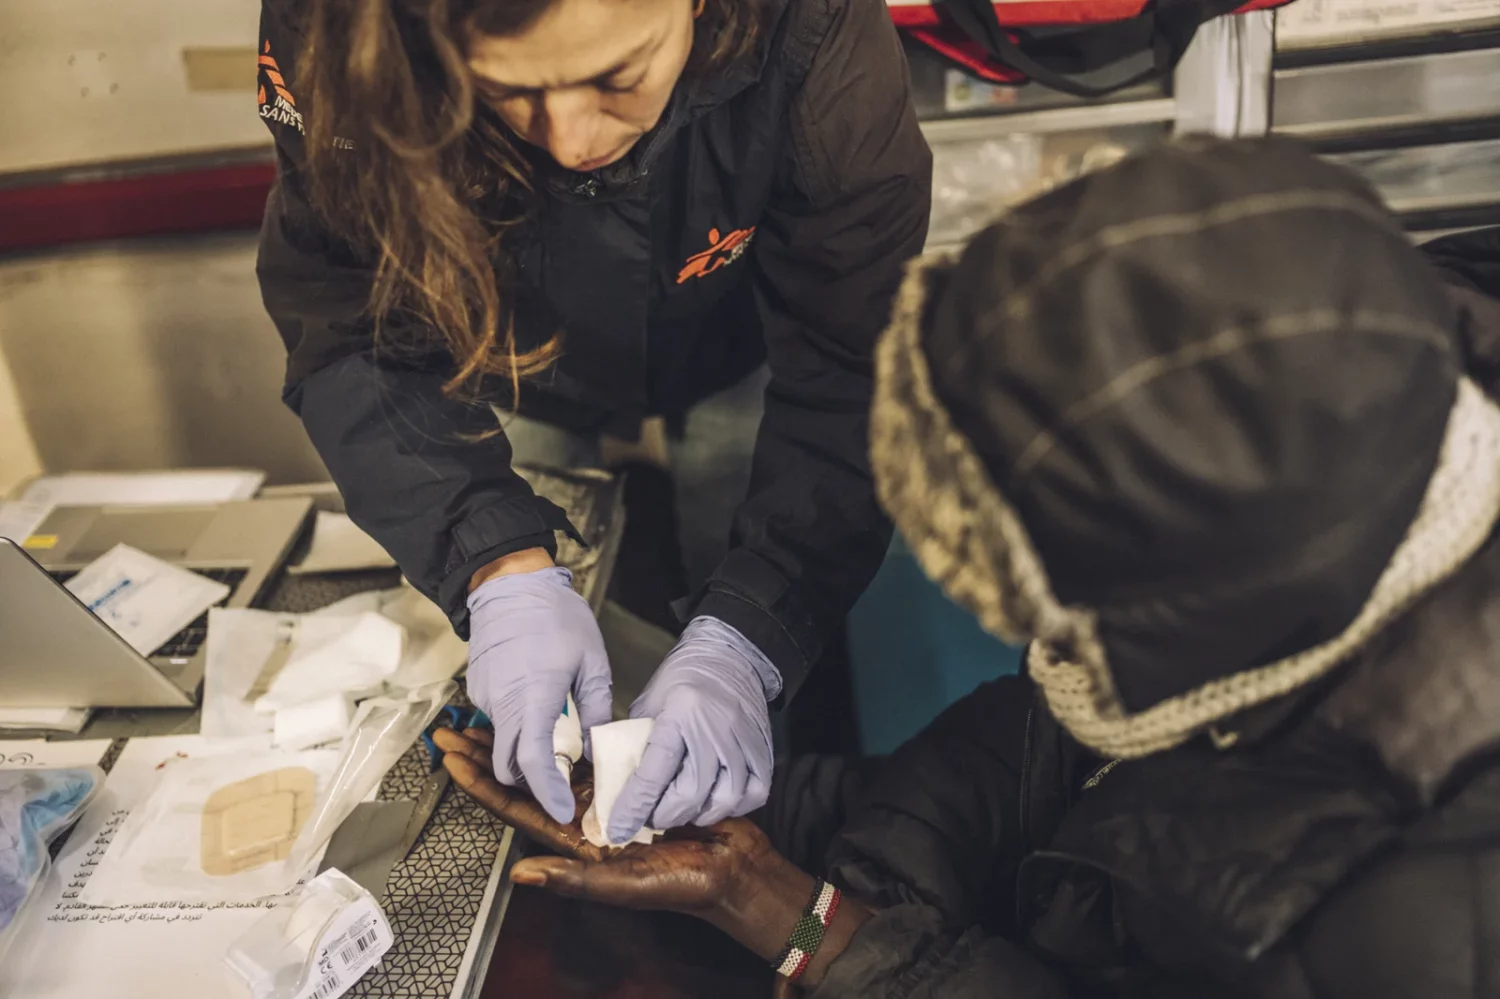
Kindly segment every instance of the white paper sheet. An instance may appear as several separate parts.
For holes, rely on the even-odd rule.
[[[110,739],[90,740],[54,741],[37,739],[0,741],[0,770],[89,766],[98,764],[113,743]]]
[[[9,538],[22,546],[52,511],[53,507],[52,503],[29,501],[0,502],[0,537]]]
[[[101,505],[105,504],[142,505],[209,503],[252,499],[265,479],[265,472],[245,469],[207,469],[136,473],[76,473],[39,478],[29,485],[19,499],[56,506]]]
[[[325,573],[395,567],[395,562],[377,542],[353,523],[347,514],[319,511],[316,515],[313,539],[307,554],[300,563],[288,567],[287,571],[292,574]]]
[[[1304,0],[1277,11],[1276,38],[1279,45],[1302,45],[1361,39],[1383,35],[1402,34],[1500,18],[1500,0]]]
[[[78,901],[78,895],[133,806],[143,801],[155,785],[158,765],[180,754],[189,757],[246,751],[243,742],[212,742],[197,736],[131,739],[97,799],[90,805],[60,854],[47,882],[48,901],[34,909],[0,971],[0,996],[33,999],[78,999],[107,996],[111,999],[161,999],[165,997],[224,997],[242,994],[227,978],[222,959],[229,945],[269,909],[288,904],[286,898],[242,904],[167,903],[145,900],[133,905],[90,907]]]
[[[149,655],[231,592],[227,586],[122,544],[116,546],[66,583],[67,588],[142,655]]]
[[[368,590],[357,593],[321,608],[307,613],[307,617],[341,617],[352,618],[367,612],[380,612],[399,590]]]
[[[92,713],[92,709],[77,707],[32,707],[20,708],[0,707],[0,730],[46,731],[75,734],[81,731]]]

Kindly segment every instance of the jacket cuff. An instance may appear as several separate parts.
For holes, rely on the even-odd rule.
[[[908,904],[878,911],[858,929],[843,952],[830,964],[819,987],[807,994],[805,999],[872,999],[889,995],[904,995],[927,976],[913,974],[924,952],[943,939],[946,934],[937,910],[917,904]]]
[[[833,960],[818,987],[806,995],[806,999],[879,999],[883,997],[942,996],[952,999],[990,999],[995,996],[1059,999],[1074,995],[1057,975],[1024,948],[1001,937],[988,935],[980,926],[947,927],[936,910],[920,904],[904,904],[876,912],[855,933],[845,950]]]
[[[506,500],[479,510],[453,528],[447,570],[438,590],[438,601],[459,636],[467,641],[469,618],[467,599],[469,582],[476,571],[498,558],[532,548],[543,548],[555,559],[557,551],[555,532],[562,531],[581,546],[587,548],[587,543],[559,506],[539,495]]]
[[[796,693],[822,650],[822,640],[813,621],[797,604],[790,582],[764,559],[748,549],[733,549],[699,594],[678,603],[674,608],[685,622],[696,616],[711,616],[728,624],[756,645],[780,673],[783,682],[781,694],[771,704],[782,709]]]

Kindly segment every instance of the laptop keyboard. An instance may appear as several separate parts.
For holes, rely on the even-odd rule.
[[[173,660],[188,660],[195,656],[206,640],[207,634],[208,616],[206,612],[171,638],[152,654],[150,658],[165,658]],[[218,606],[223,606],[233,595],[248,573],[246,568],[217,567],[213,568],[195,568],[191,571],[229,587],[230,592]],[[49,572],[59,583],[65,583],[76,575],[77,571],[62,570]]]

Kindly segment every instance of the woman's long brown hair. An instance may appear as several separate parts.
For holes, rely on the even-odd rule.
[[[560,333],[533,349],[518,350],[512,317],[514,269],[504,250],[504,237],[534,206],[527,164],[507,127],[475,95],[462,44],[471,32],[500,36],[522,30],[557,0],[309,0],[306,41],[294,83],[305,110],[307,186],[314,205],[333,232],[370,257],[375,267],[369,310],[379,344],[389,347],[388,320],[399,316],[422,337],[436,337],[454,359],[456,369],[444,387],[449,394],[476,388],[485,376],[504,376],[518,398],[520,379],[546,369],[560,354]],[[756,0],[704,0],[687,72],[698,76],[716,72],[752,51],[759,29]]]

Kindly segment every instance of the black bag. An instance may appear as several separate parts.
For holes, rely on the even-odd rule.
[[[1176,66],[1201,24],[1219,15],[1281,6],[1285,0],[1147,0],[1143,3],[1115,0],[1040,0],[1036,2],[994,4],[988,0],[932,0],[930,9],[916,3],[891,7],[894,22],[968,71],[995,82],[1019,83],[1029,79],[1057,91],[1083,98],[1096,98],[1169,75]],[[1121,64],[1128,65],[1120,78],[1099,82],[1095,76]],[[1140,70],[1140,56],[1150,53],[1150,66]]]

